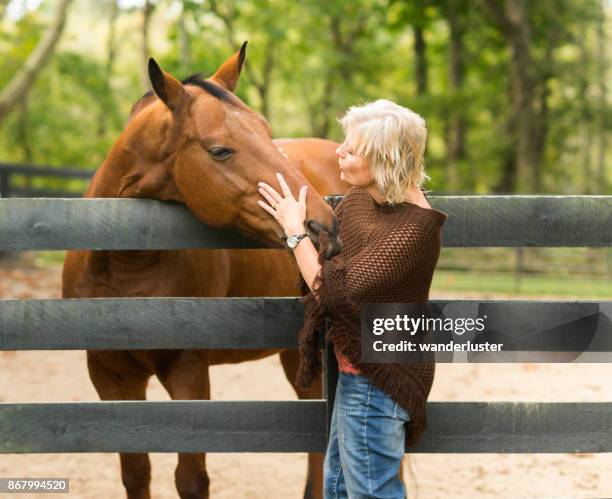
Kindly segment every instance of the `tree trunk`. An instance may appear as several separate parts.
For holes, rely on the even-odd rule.
[[[37,76],[49,60],[60,38],[64,28],[67,16],[68,7],[72,0],[60,0],[60,2],[54,20],[30,55],[20,69],[0,93],[0,123],[14,108],[24,97],[29,91]]]
[[[449,0],[447,18],[450,32],[449,49],[449,85],[451,94],[458,95],[463,87],[465,72],[463,38],[464,28],[461,21],[462,0]],[[460,186],[458,166],[459,161],[465,158],[465,148],[466,122],[461,110],[451,107],[449,115],[446,142],[447,146],[446,181],[447,188],[452,191],[457,191]]]
[[[18,105],[18,115],[16,135],[17,142],[22,152],[22,161],[29,164],[33,162],[33,153],[29,138],[28,131],[29,127],[28,122],[28,96],[24,94]],[[25,188],[30,188],[31,176],[25,176],[26,182]]]
[[[426,47],[426,43],[424,37],[424,28],[415,25],[414,30],[414,40],[415,62],[415,71],[417,86],[417,95],[424,95],[427,91],[427,70]]]
[[[582,25],[581,39],[584,43],[580,44],[580,61],[581,69],[579,77],[579,96],[581,112],[582,152],[581,152],[583,183],[582,194],[591,194],[591,187],[593,180],[591,171],[592,127],[592,119],[588,94],[589,82],[589,55],[586,48],[587,32],[587,28],[585,24]]]
[[[186,24],[186,17],[185,0],[183,0],[182,4],[182,8],[178,23],[179,35],[179,39],[181,59],[181,63],[183,67],[188,68],[191,63],[191,49],[189,35]]]
[[[6,13],[6,8],[8,5],[10,1],[11,0],[0,0],[0,21],[2,21],[4,17],[5,11]]]
[[[517,150],[514,145],[514,141],[510,140],[504,147],[502,154],[501,171],[501,175],[497,183],[493,188],[494,192],[501,194],[510,194],[516,191],[517,173],[517,157],[516,159]],[[511,115],[507,120],[505,124],[505,135],[508,137],[515,137],[514,116]]]
[[[143,7],[143,12],[141,50],[142,63],[141,76],[141,86],[144,92],[150,90],[150,82],[148,72],[148,61],[150,57],[149,40],[149,36],[150,22],[155,6],[150,0],[146,0],[146,1]]]
[[[331,118],[333,97],[333,86],[332,82],[333,78],[331,74],[328,74],[324,85],[321,106],[317,111],[321,119],[317,121],[317,127],[314,131],[314,137],[327,138],[329,134],[331,125]]]
[[[534,90],[533,107],[534,125],[532,131],[533,156],[532,158],[533,164],[538,165],[534,172],[535,177],[534,181],[537,191],[542,191],[544,187],[542,183],[542,167],[549,129],[549,98],[551,93],[549,85],[550,80],[555,76],[554,49],[558,46],[558,42],[561,31],[555,21],[551,20],[548,24],[546,42],[546,48],[542,60],[537,62],[538,70],[538,78],[534,77]]]
[[[544,143],[537,138],[542,136],[540,116],[535,112],[534,107],[536,78],[535,73],[535,66],[531,52],[530,26],[526,10],[525,0],[505,0],[502,5],[499,0],[485,0],[485,4],[496,20],[502,32],[511,55],[510,73],[511,91],[511,106],[512,120],[515,125],[516,133],[517,148],[516,187],[521,192],[538,192],[541,188],[541,178],[540,169]],[[511,170],[505,173],[512,174]]]
[[[273,39],[267,40],[266,49],[266,55],[262,72],[262,76],[261,85],[258,89],[260,94],[261,102],[261,113],[268,119],[270,119],[269,112],[270,114],[269,99],[269,93],[271,82],[271,76],[275,61],[275,51]]]
[[[606,38],[605,25],[606,19],[605,0],[600,0],[600,12],[599,21],[597,27],[597,39],[598,41],[597,58],[599,98],[599,103],[596,122],[597,133],[599,137],[596,172],[597,189],[600,194],[607,194],[607,180],[605,168],[606,159],[607,135],[605,120],[607,105],[607,89],[606,72],[607,68],[606,47]]]
[[[363,34],[367,20],[366,15],[362,14],[356,21],[352,29],[343,31],[342,26],[348,24],[341,14],[337,14],[330,18],[330,33],[335,49],[342,54],[343,58],[335,68],[344,82],[350,83],[353,77],[351,63],[354,56],[355,43],[359,37]]]
[[[526,15],[524,0],[507,0],[506,7],[506,14],[514,29],[507,30],[507,41],[512,54],[511,61],[511,71],[512,91],[514,108],[517,115],[516,125],[518,130],[517,179],[517,186],[520,192],[539,192],[539,165],[537,159],[538,153],[534,138],[539,126],[533,108],[535,79],[533,73],[534,63],[531,56],[530,43],[529,22]]]
[[[331,130],[332,120],[336,113],[334,107],[334,88],[333,83],[336,73],[347,88],[351,85],[354,75],[353,71],[355,56],[355,46],[358,40],[364,34],[368,18],[366,13],[361,13],[354,23],[349,22],[341,12],[337,12],[329,18],[329,32],[334,51],[342,56],[341,60],[336,59],[336,63],[328,66],[320,107],[321,119],[317,121],[318,125],[314,132],[316,137],[327,138]],[[347,104],[336,101],[337,106]]]
[[[111,4],[111,10],[109,20],[109,33],[107,43],[107,57],[105,69],[104,84],[105,91],[109,96],[111,93],[111,85],[110,81],[112,76],[113,68],[116,52],[116,22],[119,12],[117,0],[113,0]],[[104,105],[100,112],[98,122],[98,135],[103,136],[106,132],[106,110]]]

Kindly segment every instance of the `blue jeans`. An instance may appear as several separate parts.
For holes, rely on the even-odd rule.
[[[330,434],[324,464],[324,499],[401,499],[405,498],[405,488],[398,475],[402,457],[405,452],[405,423],[410,420],[409,414],[381,390],[374,386],[368,377],[340,372],[337,386],[330,430]]]

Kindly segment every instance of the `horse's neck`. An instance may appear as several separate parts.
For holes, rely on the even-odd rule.
[[[110,182],[109,178],[112,174],[106,167],[106,162],[104,162],[96,171],[93,178],[83,196],[86,198],[108,198],[115,197],[116,191],[113,187],[114,187],[115,182]]]
[[[141,198],[156,199],[162,201],[184,202],[168,169],[165,164],[143,164],[129,154],[119,154],[111,152],[109,156],[99,168],[84,196],[89,198],[101,197]]]
[[[138,182],[147,175],[140,172],[135,163],[127,164],[125,155],[121,156],[112,151],[96,172],[84,195],[85,198],[115,198],[119,197],[126,198],[150,197],[155,200],[155,196],[146,196],[144,191],[135,196],[134,189],[130,187],[132,181]],[[90,252],[91,258],[97,267],[102,268],[116,276],[125,275],[129,276],[160,264],[169,256],[166,252],[161,252],[157,250],[112,250],[107,251],[96,251]]]
[[[131,173],[133,169],[133,160],[130,162],[129,154],[123,153],[119,145],[115,144],[104,161],[98,168],[84,195],[85,198],[108,198],[117,197],[120,187],[123,178]]]

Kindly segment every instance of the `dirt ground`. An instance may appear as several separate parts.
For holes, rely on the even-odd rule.
[[[520,455],[470,454],[421,454],[407,456],[404,463],[409,498],[486,498],[490,497],[577,498],[612,497],[612,454],[542,454]],[[611,367],[604,364],[485,364],[477,365],[439,364],[430,401],[612,401]],[[99,400],[87,376],[84,351],[25,352],[0,352],[0,402],[37,402],[94,401]],[[211,497],[215,499],[264,498],[301,499],[306,467],[306,454],[227,454],[207,454],[207,463],[211,484]],[[120,478],[117,454],[31,454],[27,455],[0,455],[0,477],[69,477],[72,497],[101,499],[125,497]],[[279,360],[276,356],[238,365],[216,366],[211,369],[212,398],[218,400],[290,400],[296,398],[284,375]],[[60,296],[60,266],[42,269],[26,264],[10,265],[0,263],[0,299],[54,298]],[[177,458],[176,454],[152,454],[152,496],[157,499],[176,498],[173,476]],[[170,400],[158,381],[152,379],[148,392],[149,400]],[[46,495],[26,494],[12,497],[50,497]],[[446,298],[439,294],[432,294],[432,299]]]

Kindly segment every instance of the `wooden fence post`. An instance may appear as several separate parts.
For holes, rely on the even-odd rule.
[[[0,198],[7,198],[9,197],[10,185],[9,179],[10,173],[6,171],[0,171]]]
[[[324,338],[329,326],[329,319],[326,318],[322,337],[320,337],[320,341],[324,342],[324,368],[323,372],[324,390],[324,398],[326,402],[327,438],[329,438],[332,417],[335,400],[335,396],[338,377],[338,364],[333,349],[333,344],[330,342],[326,342]]]

